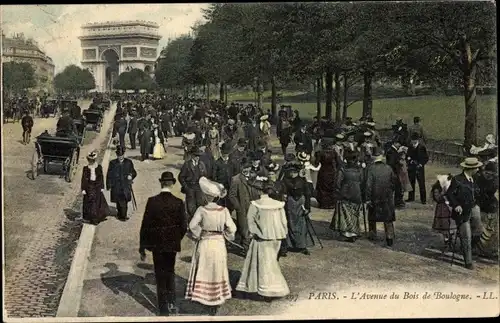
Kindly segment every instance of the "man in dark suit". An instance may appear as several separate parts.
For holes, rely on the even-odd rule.
[[[395,140],[390,147],[386,151],[386,164],[389,165],[395,174],[399,174],[402,166],[400,163],[400,159],[399,148],[401,147],[401,143]],[[396,182],[394,194],[394,203],[396,207],[401,208],[405,206],[403,188],[398,176],[396,176]]]
[[[425,166],[429,159],[426,147],[420,142],[420,138],[418,134],[414,133],[411,136],[411,144],[408,149],[407,156],[408,174],[410,182],[412,189],[409,193],[407,202],[413,202],[415,199],[415,185],[416,181],[418,182],[420,195],[420,199],[422,204],[426,204],[426,195],[425,172]]]
[[[137,137],[136,137],[138,130],[138,123],[135,112],[133,110],[131,113],[131,117],[128,123],[128,130],[129,138],[131,145],[131,149],[136,149],[136,147]]]
[[[160,194],[149,198],[147,202],[143,219],[140,231],[140,246],[139,253],[143,262],[146,257],[145,249],[152,252],[157,289],[158,307],[161,316],[168,316],[171,314],[177,314],[178,310],[176,306],[175,291],[175,266],[176,254],[181,251],[181,242],[187,231],[187,222],[184,204],[182,200],[174,196],[171,192],[171,187],[176,184],[176,180],[171,172],[164,172],[159,180],[161,185],[161,190]]]
[[[460,234],[462,248],[464,255],[465,267],[468,269],[473,269],[472,258],[472,247],[479,242],[483,229],[481,220],[480,209],[478,205],[480,198],[480,189],[474,180],[474,176],[483,164],[476,158],[467,158],[460,164],[463,170],[462,173],[453,177],[450,186],[446,192],[446,196],[452,209],[451,217],[455,220]]]
[[[295,135],[293,140],[296,146],[295,148],[296,152],[305,152],[308,154],[312,154],[313,148],[312,138],[311,134],[307,133],[307,125],[304,123],[300,125],[300,129]]]
[[[122,114],[121,116],[116,122],[115,120],[116,127],[115,125],[119,138],[119,143],[121,147],[126,148],[125,145],[125,135],[127,132],[127,122]]]
[[[212,179],[216,182],[222,184],[228,192],[230,187],[232,177],[234,173],[230,163],[229,156],[230,151],[231,153],[231,147],[229,143],[225,142],[221,148],[221,157],[214,163]],[[219,204],[228,207],[228,201],[227,197],[220,199]]]
[[[239,138],[237,144],[236,149],[233,150],[229,155],[229,160],[232,170],[232,174],[234,174],[233,176],[240,173],[241,169],[242,159],[246,157],[247,155],[246,147],[247,145],[247,141],[243,138]]]
[[[204,205],[204,195],[199,185],[199,179],[204,176],[208,175],[206,167],[199,157],[203,154],[197,147],[193,147],[190,153],[192,157],[189,160],[185,161],[178,176],[178,179],[182,187],[182,191],[185,195],[185,200],[187,212],[189,216],[189,220],[191,219],[199,206]]]
[[[119,145],[116,150],[117,158],[110,161],[106,177],[106,184],[107,190],[111,190],[110,195],[111,202],[116,203],[117,212],[117,218],[122,221],[128,220],[127,212],[128,210],[128,204],[132,199],[132,181],[136,178],[137,174],[132,161],[124,156],[125,149]]]
[[[31,134],[32,129],[34,124],[33,120],[34,119],[30,116],[29,111],[25,111],[25,115],[23,117],[21,121],[21,123],[23,130],[22,138],[23,144],[27,144],[30,142]]]
[[[60,119],[58,121],[56,127],[56,132],[61,133],[63,133],[67,135],[71,134],[75,132],[73,121],[73,120],[70,115],[69,112],[64,112]]]

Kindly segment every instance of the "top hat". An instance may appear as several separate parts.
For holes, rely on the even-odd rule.
[[[484,164],[475,157],[468,157],[470,158],[465,158],[465,160],[461,163],[460,164],[461,167],[467,169],[473,169],[481,167]]]
[[[116,148],[116,152],[115,150],[117,156],[123,156],[125,152],[125,148],[121,146],[117,146]]]
[[[166,183],[171,182],[169,183],[175,184],[176,182],[176,180],[172,172],[166,171],[162,173],[160,178],[159,179],[160,182],[162,183]]]

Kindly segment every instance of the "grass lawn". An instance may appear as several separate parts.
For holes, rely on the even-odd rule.
[[[401,117],[409,124],[413,124],[413,116],[420,116],[425,130],[429,138],[440,140],[454,140],[461,141],[463,137],[465,113],[463,96],[417,96],[400,98],[378,99],[373,101],[373,116],[379,127],[390,126],[397,117]],[[493,95],[478,96],[478,128],[479,140],[481,144],[488,133],[495,133],[497,114],[497,98]],[[297,109],[303,119],[312,119],[316,114],[316,102],[309,102],[291,101],[286,98],[294,95],[283,91],[283,104],[291,104],[293,109]],[[361,117],[362,104],[360,100],[349,107],[348,115],[356,119]],[[228,96],[228,101],[244,101],[249,99],[247,93],[235,93]],[[271,109],[271,102],[264,102],[264,109]],[[324,114],[325,105],[323,102],[321,110]],[[268,96],[267,91],[263,96]]]

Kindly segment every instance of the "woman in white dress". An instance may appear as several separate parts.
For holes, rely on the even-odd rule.
[[[163,159],[166,152],[165,151],[162,140],[162,134],[157,124],[153,124],[153,132],[155,140],[155,145],[154,145],[152,157],[155,159]]]
[[[189,235],[197,242],[193,252],[190,272],[185,297],[189,300],[195,301],[210,307],[210,315],[216,315],[218,307],[232,297],[227,262],[227,253],[225,239],[234,240],[236,230],[236,226],[231,217],[229,210],[225,207],[216,204],[217,200],[224,197],[227,193],[222,184],[217,183],[209,180],[205,177],[201,177],[199,181],[200,187],[209,202],[207,205],[198,208],[189,224]]]
[[[291,292],[281,271],[278,259],[278,255],[281,244],[281,240],[286,238],[287,232],[287,221],[284,207],[285,203],[271,198],[268,194],[274,192],[274,187],[270,184],[261,182],[257,182],[253,185],[260,189],[262,193],[259,199],[251,202],[248,212],[248,224],[249,232],[253,238],[250,244],[249,249],[244,263],[241,277],[235,290],[250,293],[256,293],[263,297],[268,301],[274,298],[287,296]]]

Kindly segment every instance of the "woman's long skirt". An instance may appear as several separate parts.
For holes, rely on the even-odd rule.
[[[225,241],[222,235],[206,236],[199,240],[193,252],[192,261],[186,292],[185,298],[209,306],[215,306],[223,304],[225,301],[231,298],[231,289],[227,261],[227,253]]]
[[[455,221],[451,217],[451,209],[444,203],[437,203],[435,210],[435,214],[432,227],[433,230],[447,236],[456,232],[457,228]]]
[[[105,219],[110,213],[109,207],[105,197],[99,186],[98,186],[96,182],[89,181],[89,186],[83,198],[82,217],[85,221],[88,221],[92,223],[98,223]]]
[[[163,159],[165,155],[165,150],[163,144],[159,143],[156,143],[153,149],[153,152],[152,157],[155,159]]]
[[[309,231],[306,216],[302,207],[305,202],[305,198],[301,197],[300,199],[296,200],[289,196],[286,202],[285,207],[288,225],[288,229],[287,242],[288,246],[295,249],[302,249],[314,246],[314,241]]]
[[[281,240],[258,240],[254,239],[251,243],[244,263],[241,277],[235,290],[250,293],[257,293],[262,296],[269,297],[284,297],[290,293],[287,283],[281,271],[279,263],[277,259],[281,244]]]
[[[333,216],[330,225],[330,229],[334,230],[339,232],[346,237],[354,237],[360,235],[360,218],[362,211],[363,204],[352,203],[348,201],[339,201],[333,213]]]

